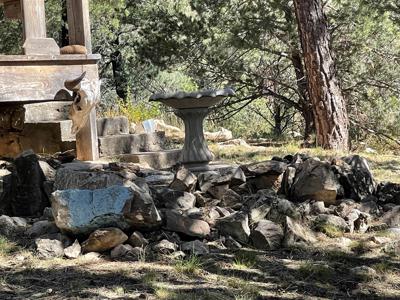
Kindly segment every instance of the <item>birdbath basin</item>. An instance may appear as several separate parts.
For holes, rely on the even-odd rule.
[[[173,108],[176,115],[184,121],[185,129],[185,140],[182,152],[182,157],[181,161],[186,168],[207,166],[213,158],[212,154],[208,148],[207,143],[204,137],[203,122],[206,117],[210,112],[210,108],[223,100],[224,98],[232,96],[235,94],[233,90],[228,88],[229,89],[215,90],[209,90],[190,93],[179,92],[174,94],[156,94],[151,97],[150,101],[158,101],[169,107]]]

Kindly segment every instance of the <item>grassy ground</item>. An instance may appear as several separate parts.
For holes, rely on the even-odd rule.
[[[0,299],[174,299],[178,300],[203,299],[380,299],[400,299],[400,262],[399,258],[369,249],[368,243],[364,242],[368,237],[352,235],[353,242],[352,251],[336,250],[326,242],[321,240],[319,245],[312,249],[288,249],[264,252],[247,249],[224,251],[217,251],[205,257],[199,258],[190,257],[184,260],[176,260],[166,257],[162,257],[153,262],[149,259],[140,262],[112,261],[106,258],[98,260],[81,258],[77,260],[56,259],[48,260],[40,260],[27,250],[17,248],[11,243],[3,241],[0,245],[1,250],[0,261]],[[371,277],[358,277],[350,272],[351,268],[364,265],[373,266],[378,273]]]
[[[0,299],[46,299],[50,300],[73,299],[173,299],[177,300],[204,299],[369,299],[400,299],[400,257],[377,250],[370,242],[370,235],[343,234],[353,241],[346,249],[340,249],[331,244],[333,240],[322,236],[313,249],[282,249],[278,251],[258,251],[247,249],[225,251],[221,249],[201,258],[189,257],[183,260],[178,260],[167,257],[143,257],[141,262],[112,261],[106,256],[99,260],[84,258],[73,260],[60,259],[40,260],[28,249],[22,249],[15,244],[0,237]],[[323,151],[319,149],[299,149],[295,144],[277,148],[261,147],[246,148],[242,146],[226,147],[210,145],[218,160],[240,163],[258,161],[300,152],[323,158],[339,156],[344,154]],[[375,176],[380,180],[388,180],[400,183],[400,159],[393,155],[360,153],[370,161]],[[364,265],[372,267],[377,271],[376,275],[368,277],[358,277],[349,271],[354,267]],[[329,236],[336,237],[341,236],[331,232]],[[384,232],[378,236],[386,236]]]
[[[279,147],[256,147],[234,146],[221,146],[217,144],[213,144],[209,147],[215,155],[217,160],[233,162],[239,164],[265,160],[270,159],[274,156],[278,156],[282,157],[289,154],[303,153],[323,159],[346,156],[344,155],[358,154],[364,157],[369,161],[373,174],[378,181],[388,181],[400,183],[400,156],[388,153],[368,153],[366,152],[350,153],[337,152],[324,150],[320,148],[303,149],[294,143]]]

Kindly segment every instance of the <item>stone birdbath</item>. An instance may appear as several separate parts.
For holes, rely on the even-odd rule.
[[[176,115],[184,121],[185,129],[185,138],[181,162],[185,167],[189,168],[206,167],[213,158],[212,154],[208,148],[204,135],[203,122],[206,117],[210,112],[210,106],[211,107],[217,104],[227,97],[233,96],[235,93],[232,89],[228,88],[227,89],[217,90],[208,90],[189,93],[180,92],[172,94],[156,94],[151,97],[150,101],[158,101],[169,107],[173,108]]]

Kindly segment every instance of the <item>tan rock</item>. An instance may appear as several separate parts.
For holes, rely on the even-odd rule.
[[[112,249],[128,240],[128,236],[124,232],[118,228],[105,228],[103,229],[99,229],[93,232],[86,241],[83,242],[82,247],[82,253],[95,252],[103,252]]]

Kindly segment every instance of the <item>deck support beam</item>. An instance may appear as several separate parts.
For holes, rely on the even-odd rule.
[[[69,35],[69,45],[81,45],[86,47],[88,55],[92,53],[89,8],[89,0],[67,0],[67,14],[69,29],[68,33]],[[79,160],[95,160],[99,159],[98,138],[97,134],[96,113],[95,107],[92,111],[84,128],[82,128],[76,137],[77,156]]]

